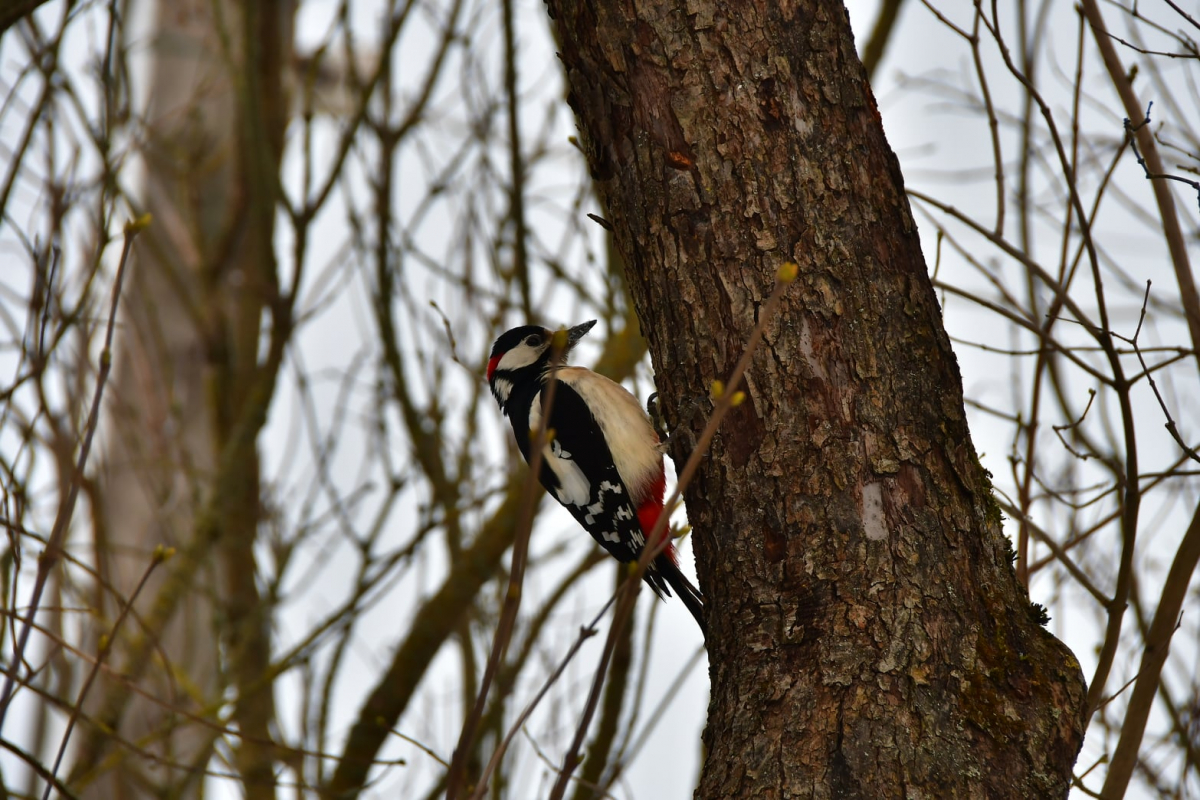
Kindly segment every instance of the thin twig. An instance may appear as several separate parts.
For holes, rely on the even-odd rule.
[[[517,72],[518,59],[514,15],[514,0],[502,0],[503,37],[504,45],[504,83],[507,108],[509,164],[510,171],[509,186],[509,216],[512,226],[512,244],[513,272],[520,293],[521,309],[526,319],[533,319],[528,250],[528,231],[526,219],[526,172],[523,159],[520,117],[520,101]]]
[[[1151,285],[1151,281],[1147,280],[1146,288],[1137,328],[1132,339],[1113,333],[1115,337],[1130,344],[1142,367],[1145,376],[1167,420],[1164,426],[1171,436],[1189,458],[1200,464],[1200,453],[1186,443],[1179,431],[1176,422],[1173,418],[1146,362],[1138,342],[1143,323],[1146,315]]]
[[[14,649],[12,668],[8,671],[0,698],[0,730],[3,725],[13,694],[17,674],[21,667],[40,601],[51,571],[61,557],[68,526],[74,510],[91,446],[98,424],[101,403],[106,382],[111,370],[115,321],[123,282],[132,244],[138,233],[150,225],[150,215],[146,214],[125,224],[124,243],[115,279],[106,330],[104,346],[101,352],[97,380],[87,423],[75,469],[65,500],[60,506],[47,544],[38,560],[38,567],[32,594]]]
[[[1089,576],[1070,557],[1062,546],[1056,542],[1052,536],[1037,525],[1033,521],[1028,515],[1022,513],[1016,505],[1006,500],[997,500],[998,506],[1007,514],[1028,525],[1033,537],[1049,547],[1053,554],[1054,558],[1061,562],[1068,572],[1076,581],[1082,587],[1097,601],[1100,606],[1106,608],[1111,604],[1112,600],[1094,584]]]
[[[628,749],[631,759],[640,753],[646,741],[659,723],[667,719],[667,711],[706,652],[705,647],[699,647],[680,671],[673,682],[661,696],[658,703],[650,712],[648,721],[633,739]],[[626,763],[619,759],[600,783],[600,789],[607,792],[619,777]]]
[[[471,800],[481,800],[487,788],[489,778],[495,771],[512,740],[549,690],[560,677],[579,651],[585,641],[596,634],[600,620],[618,598],[614,594],[606,603],[589,625],[581,628],[577,638],[554,672],[549,677],[538,692],[510,727],[506,735],[496,749],[479,779]]]
[[[1123,123],[1128,142],[1138,164],[1143,170],[1146,180],[1172,180],[1185,184],[1197,192],[1198,205],[1200,205],[1200,181],[1193,180],[1170,174],[1152,171],[1145,158],[1138,147],[1136,133],[1151,123],[1150,113],[1154,102],[1150,101],[1147,105],[1146,112],[1143,119],[1135,125],[1130,118],[1126,117]]]
[[[160,546],[155,549],[150,562],[134,590],[126,601],[122,602],[122,608],[109,633],[102,637],[98,652],[71,711],[67,726],[61,738],[58,752],[51,770],[51,779],[47,781],[41,800],[49,800],[50,793],[56,784],[55,780],[58,770],[65,755],[71,734],[82,712],[84,701],[106,657],[110,653],[120,629],[149,578],[155,568],[173,555],[174,549]]]
[[[1072,430],[1079,426],[1086,418],[1092,406],[1096,396],[1096,391],[1093,389],[1089,389],[1089,400],[1079,418],[1072,422],[1061,425],[1053,425],[1052,429],[1058,437],[1065,449],[1075,457],[1085,461],[1092,457],[1092,454],[1078,452],[1066,439],[1063,435],[1063,432]]]
[[[1180,290],[1180,295],[1194,351],[1200,364],[1200,296],[1191,270],[1185,235],[1176,210],[1173,195],[1161,180],[1152,180],[1152,186],[1172,264]],[[1147,104],[1145,116],[1141,114],[1142,104],[1107,32],[1107,28],[1096,0],[1080,0],[1112,83],[1130,119],[1138,117],[1149,118],[1149,108]],[[1127,122],[1128,138],[1132,145],[1140,136],[1139,160],[1144,156],[1147,178],[1164,175],[1165,171],[1152,134],[1143,124],[1133,129]]]
[[[68,800],[75,800],[76,796],[70,791],[69,787],[62,783],[47,770],[36,756],[23,750],[5,738],[0,737],[0,746],[9,751],[26,763],[30,768],[58,791],[62,797]]]
[[[695,475],[725,415],[746,397],[738,387],[768,324],[773,318],[787,288],[796,278],[798,267],[793,263],[786,263],[778,270],[774,290],[761,309],[758,321],[726,385],[714,381],[712,393],[716,406],[681,473],[674,491],[665,505],[670,508],[676,503]],[[597,704],[607,665],[624,621],[628,617],[641,582],[641,577],[653,559],[665,549],[669,539],[664,535],[669,518],[663,513],[647,536],[649,543],[619,591],[614,617],[586,707],[577,727],[575,736],[564,758],[562,769],[550,796],[551,800],[562,800],[572,773],[580,761],[579,751]]]
[[[543,459],[543,452],[551,440],[549,424],[559,380],[547,380],[541,399],[543,403],[536,432],[530,443],[529,469],[525,481],[513,547],[509,583],[492,647],[475,703],[464,724],[452,757],[446,792],[447,800],[455,800],[462,788],[468,755],[472,750],[489,691],[514,631],[521,600],[523,578],[528,556],[529,541],[538,498],[539,477]],[[550,365],[551,374],[561,361],[567,347],[567,331],[557,331],[553,338]]]

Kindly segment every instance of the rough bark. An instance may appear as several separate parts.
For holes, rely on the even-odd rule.
[[[780,264],[795,260],[801,272],[748,371],[746,402],[732,413],[685,499],[695,532],[699,575],[709,608],[712,692],[699,797],[1065,797],[1084,730],[1085,685],[1078,662],[1043,626],[1015,576],[988,478],[969,440],[959,374],[924,262],[896,160],[890,149],[841,4],[824,0],[728,4],[709,0],[602,3],[550,0],[586,152],[624,258],[668,419],[679,426],[670,450],[678,465],[702,425],[709,384],[731,372]]]

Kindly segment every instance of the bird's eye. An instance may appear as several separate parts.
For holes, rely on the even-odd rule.
[[[543,339],[541,335],[537,334],[529,335],[525,340],[525,344],[531,347],[539,347],[542,345]]]

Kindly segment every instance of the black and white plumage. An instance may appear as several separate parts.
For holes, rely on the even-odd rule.
[[[651,422],[634,396],[619,384],[583,367],[559,366],[551,370],[553,331],[529,324],[508,331],[495,341],[486,372],[493,395],[510,420],[519,449],[528,463],[532,440],[545,413],[546,389],[551,378],[557,379],[547,429],[554,433],[543,454],[539,478],[542,484],[611,555],[622,562],[637,561],[646,546],[647,538],[662,512],[665,481],[662,446]],[[702,595],[680,572],[674,547],[670,542],[650,564],[643,577],[660,598],[675,591],[704,631]],[[595,324],[594,320],[568,329],[563,362],[570,350]]]

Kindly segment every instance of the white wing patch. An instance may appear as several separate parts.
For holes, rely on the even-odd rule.
[[[588,503],[591,495],[591,486],[587,477],[575,461],[570,458],[570,453],[563,451],[557,442],[553,442],[544,449],[543,457],[558,479],[559,485],[554,491],[560,503],[578,506],[583,506]]]
[[[555,490],[555,494],[560,503],[584,507],[591,498],[591,483],[578,464],[574,461],[570,452],[565,450],[559,440],[553,439],[543,450],[543,458],[558,480],[559,485]],[[529,415],[530,437],[534,437],[541,422],[541,392],[533,397]]]

